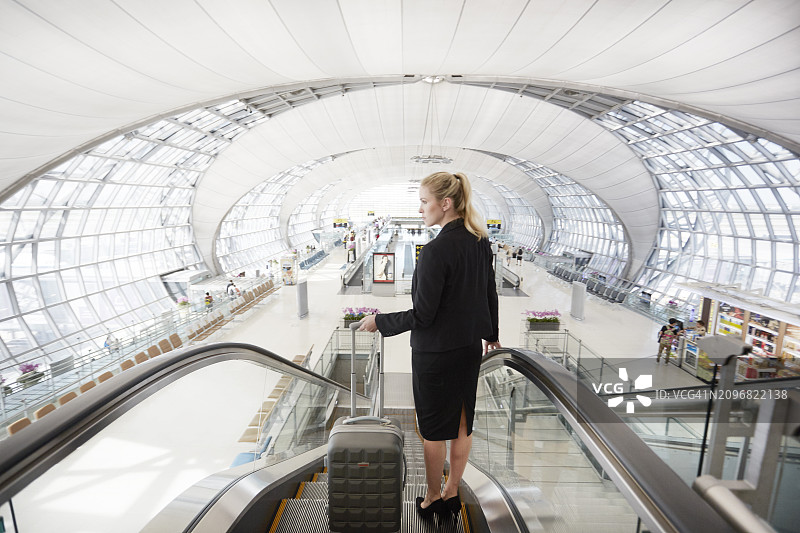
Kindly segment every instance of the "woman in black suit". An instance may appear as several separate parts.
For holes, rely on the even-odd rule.
[[[485,226],[471,204],[471,188],[466,176],[460,173],[437,172],[422,180],[420,190],[420,212],[426,226],[441,225],[441,232],[421,250],[412,281],[412,309],[402,312],[380,314],[366,317],[360,329],[379,332],[388,337],[411,330],[413,389],[419,429],[424,441],[424,455],[428,488],[426,496],[417,498],[417,512],[428,519],[434,512],[441,515],[460,512],[461,504],[457,491],[469,456],[481,354],[500,347],[498,336],[498,304],[491,250]],[[442,491],[441,486],[447,440],[451,440],[450,475]]]

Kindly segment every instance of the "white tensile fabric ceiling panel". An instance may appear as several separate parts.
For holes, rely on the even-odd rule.
[[[800,54],[800,3],[792,0],[669,1],[581,0],[562,2],[511,0],[502,3],[416,0],[374,2],[366,0],[261,1],[179,0],[168,2],[121,0],[114,2],[44,2],[21,0],[0,3],[0,118],[0,193],[27,175],[51,165],[86,144],[174,111],[282,84],[406,74],[454,74],[570,84],[676,103],[675,107],[693,107],[763,129],[796,144],[800,141]],[[483,130],[495,124],[494,112],[511,117],[519,133],[506,139],[509,146],[531,142],[543,153],[545,144],[525,138],[530,128],[508,101],[471,102],[482,111],[472,115],[475,127],[455,129],[472,145],[485,141],[494,147],[504,131]],[[388,136],[411,109],[374,110],[381,122],[358,124],[363,146],[394,143]],[[322,144],[350,144],[351,139],[320,140]],[[388,105],[378,97],[363,104],[381,107]],[[459,104],[441,99],[442,110]],[[421,131],[420,121],[402,123]]]
[[[657,195],[651,178],[637,156],[613,134],[577,114],[548,103],[490,89],[442,83],[435,85],[418,83],[352,93],[303,106],[259,125],[224,152],[199,184],[193,214],[197,242],[204,256],[209,258],[216,229],[226,213],[242,195],[274,174],[300,164],[334,154],[366,149],[399,146],[411,147],[408,153],[418,155],[461,147],[502,153],[541,164],[563,173],[594,192],[613,209],[627,229],[631,242],[632,262],[642,261],[653,242],[658,222]],[[432,146],[423,140],[426,121],[429,129],[440,132]],[[431,90],[436,94],[436,115],[428,115],[427,109]],[[516,145],[510,141],[517,136],[527,141]],[[285,208],[290,214],[295,206],[288,202]],[[469,174],[473,168],[463,168]]]
[[[401,146],[362,150],[344,155],[311,171],[288,192],[282,205],[279,217],[283,234],[287,234],[289,218],[298,202],[308,197],[316,190],[331,183],[338,182],[321,198],[318,213],[324,211],[329,201],[340,197],[337,213],[346,213],[346,204],[359,193],[378,186],[399,181],[418,180],[434,172],[441,171],[457,172],[469,168],[467,173],[475,190],[492,199],[502,211],[502,217],[508,220],[510,216],[504,199],[497,190],[478,177],[484,178],[512,189],[525,188],[526,192],[519,196],[535,207],[549,234],[553,217],[551,206],[544,191],[533,180],[518,169],[490,156],[472,151],[453,148],[443,148],[442,154],[452,159],[452,164],[417,164],[410,161],[415,152]]]

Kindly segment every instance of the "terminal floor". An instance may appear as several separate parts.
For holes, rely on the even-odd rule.
[[[612,304],[592,295],[586,297],[584,320],[578,321],[570,317],[571,287],[528,261],[518,266],[512,263],[510,268],[522,278],[521,290],[530,296],[526,298],[500,296],[499,302],[500,338],[502,346],[519,347],[522,340],[523,315],[526,310],[559,310],[563,329],[570,331],[595,353],[610,359],[645,359],[638,366],[642,372],[653,371],[654,387],[673,387],[699,385],[699,381],[674,365],[655,364],[655,357],[658,347],[656,337],[661,325],[648,318],[618,304]],[[340,278],[345,259],[344,250],[338,248],[308,276],[308,317],[297,318],[296,287],[284,286],[245,322],[213,338],[219,340],[257,344],[288,358],[296,354],[306,353],[313,343],[315,355],[325,347],[333,329],[340,323],[343,307],[372,307],[384,312],[401,311],[411,307],[411,296],[379,297],[369,294],[340,294]],[[386,339],[386,373],[408,373],[412,367],[408,333]]]
[[[236,441],[253,414],[253,398],[246,391],[264,388],[264,379],[253,372],[250,364],[231,362],[198,371],[170,385],[136,406],[37,480],[13,500],[21,531],[138,532],[153,515],[195,482],[229,465],[235,455],[248,447]],[[675,367],[655,364],[657,323],[631,310],[588,296],[583,322],[570,318],[571,287],[526,261],[522,266],[510,265],[522,278],[522,289],[529,297],[500,297],[500,342],[507,347],[520,346],[524,310],[558,309],[562,315],[562,329],[568,329],[595,353],[611,358],[641,358],[634,375],[652,372],[654,388],[699,384],[687,373]],[[386,313],[410,308],[410,296],[386,297],[356,294],[338,294],[345,261],[344,249],[337,249],[307,275],[309,315],[297,318],[296,288],[284,286],[241,320],[237,320],[208,340],[256,344],[288,359],[308,352],[313,344],[312,360],[317,358],[340,321],[343,307],[375,307]],[[410,353],[408,333],[386,339],[386,371],[399,377],[410,372]]]

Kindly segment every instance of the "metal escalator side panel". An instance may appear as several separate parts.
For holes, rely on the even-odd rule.
[[[234,343],[219,343],[180,349],[132,368],[104,382],[12,437],[0,443],[0,502],[19,496],[22,491],[51,469],[55,472],[59,463],[81,447],[79,454],[87,450],[85,444],[129,411],[151,397],[179,384],[181,380],[197,371],[220,363],[224,365],[254,363],[267,373],[291,375],[294,384],[302,383],[303,387],[293,387],[302,395],[311,388],[350,393],[347,388],[266,350],[250,345]],[[254,388],[256,405],[262,405],[265,384],[259,381]],[[238,435],[247,423],[241,427],[237,426],[233,431]],[[168,486],[180,493],[181,487],[173,484]],[[193,426],[204,432],[204,423]],[[140,513],[144,522],[150,514]],[[212,395],[206,395],[203,399],[213,400]],[[139,445],[138,450],[147,448]]]
[[[151,521],[142,533],[159,533],[165,531],[178,531],[198,533],[218,533],[222,531],[234,533],[250,533],[254,531],[267,531],[269,524],[282,500],[295,498],[299,483],[308,479],[316,472],[321,469],[326,452],[326,445],[314,449],[266,468],[260,468],[236,479],[220,494],[212,501],[202,503],[203,510],[192,523],[187,523],[183,529],[171,529],[164,526],[171,526],[169,513],[162,513]],[[175,501],[175,505],[180,507],[181,502]]]
[[[497,481],[477,467],[468,463],[463,475],[462,480],[467,486],[471,495],[463,497],[465,503],[469,499],[475,499],[481,513],[481,525],[475,524],[476,518],[473,513],[472,518],[473,524],[481,528],[486,527],[491,532],[517,533],[527,532],[528,528],[520,521],[513,508],[513,504],[499,487]]]

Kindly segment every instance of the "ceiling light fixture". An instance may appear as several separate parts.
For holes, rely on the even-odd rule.
[[[415,163],[430,164],[452,164],[452,159],[445,156],[430,154],[432,155],[418,156],[414,156],[410,159]]]
[[[443,155],[438,155],[434,149],[434,134],[437,137],[439,152],[441,152],[441,133],[438,124],[438,115],[436,107],[436,100],[434,91],[435,85],[444,80],[444,76],[428,76],[423,78],[423,81],[431,84],[423,132],[423,136],[420,149],[421,154],[411,157],[411,161],[415,163],[428,164],[452,164],[452,159]],[[430,140],[429,149],[425,155],[426,138],[429,134]]]

